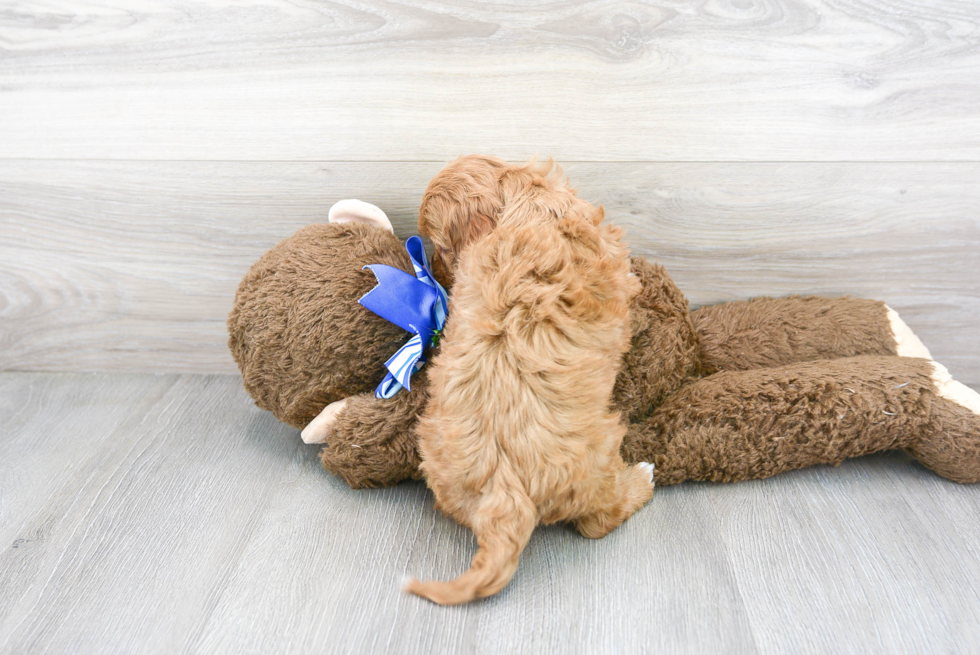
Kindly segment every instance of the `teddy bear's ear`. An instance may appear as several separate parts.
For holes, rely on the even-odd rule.
[[[336,202],[330,209],[328,215],[328,222],[335,223],[354,222],[372,225],[393,232],[393,228],[386,214],[378,206],[355,199],[347,199]]]

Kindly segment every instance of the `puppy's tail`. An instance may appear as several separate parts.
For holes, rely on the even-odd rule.
[[[451,582],[421,582],[411,579],[404,587],[404,591],[421,596],[441,605],[460,604],[495,594],[508,584],[516,570],[520,554],[527,544],[537,522],[536,509],[532,501],[518,485],[505,487],[495,482],[491,484],[493,490],[483,498],[472,522],[472,526],[477,538],[479,548],[472,561],[470,570]]]

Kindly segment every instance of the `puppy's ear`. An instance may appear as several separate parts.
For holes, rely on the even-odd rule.
[[[478,240],[494,228],[498,219],[498,212],[500,205],[496,184],[478,192],[466,193],[466,189],[452,189],[450,193],[428,191],[423,200],[420,212],[419,232],[433,242],[438,257],[442,259],[447,268],[452,269],[458,255],[470,244]]]
[[[501,176],[512,167],[503,160],[495,157],[483,155],[466,155],[450,163],[431,180],[423,197],[419,215],[419,232],[430,239],[436,248],[436,252],[448,269],[452,269],[455,260],[466,247],[493,229],[499,218],[499,213],[505,204],[502,198]]]
[[[393,232],[393,228],[386,214],[378,206],[355,199],[347,199],[336,202],[329,210],[328,217],[329,223],[338,223],[351,222],[368,224]]]
[[[602,223],[605,217],[605,213],[604,206],[600,205],[594,211],[591,216],[591,220],[593,225],[597,226]]]

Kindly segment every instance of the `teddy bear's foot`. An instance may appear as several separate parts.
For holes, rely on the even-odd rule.
[[[980,416],[980,393],[953,379],[951,375],[943,365],[933,361],[931,364],[934,370],[931,376],[936,386],[938,395],[972,411],[976,415]]]
[[[896,344],[896,355],[904,357],[913,357],[927,359],[932,359],[930,352],[921,341],[901,318],[895,310],[885,305],[887,312],[887,316]]]
[[[304,442],[308,444],[321,443],[325,443],[328,439],[332,426],[340,412],[346,407],[348,400],[346,398],[339,401],[335,401],[323,409],[320,414],[309,423],[302,431],[301,436]]]
[[[905,449],[922,464],[947,479],[961,483],[980,483],[980,394],[952,378],[944,366],[935,362],[928,362],[932,370],[931,376],[937,396],[931,404],[929,428],[922,430],[917,441]]]

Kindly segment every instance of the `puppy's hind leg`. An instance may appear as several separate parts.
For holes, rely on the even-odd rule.
[[[611,487],[611,492],[603,501],[603,505],[586,515],[575,520],[575,527],[586,538],[602,538],[621,524],[648,501],[652,498],[654,487],[654,469],[652,464],[642,462],[635,465],[623,467],[616,475],[616,484]]]

